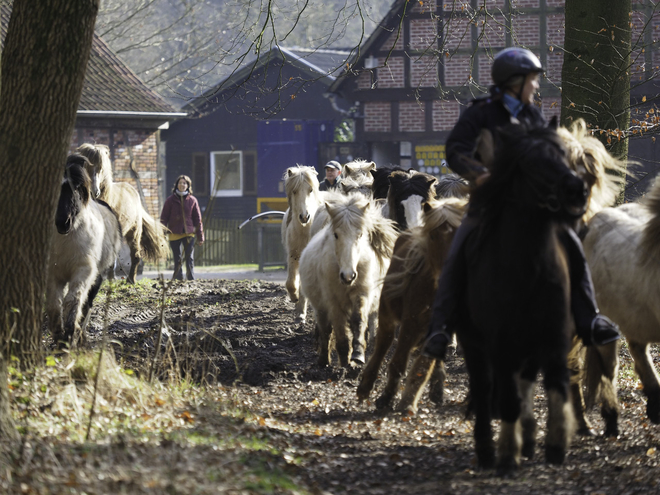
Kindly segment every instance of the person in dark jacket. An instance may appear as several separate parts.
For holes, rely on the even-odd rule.
[[[194,246],[196,238],[198,246],[204,243],[204,235],[200,208],[197,200],[192,194],[192,187],[191,180],[187,175],[182,175],[177,178],[170,196],[166,200],[161,215],[161,223],[170,229],[169,239],[174,259],[174,270],[172,279],[183,280],[182,252],[185,256],[187,280],[194,280]]]
[[[538,90],[540,74],[544,71],[538,58],[529,50],[513,47],[501,51],[495,57],[491,71],[494,84],[488,97],[476,100],[461,116],[447,139],[446,146],[448,166],[455,172],[478,186],[488,179],[489,171],[475,154],[476,143],[485,128],[494,137],[496,128],[512,123],[522,123],[533,126],[548,125],[540,110],[533,104],[535,94]],[[465,268],[462,264],[461,250],[465,239],[479,223],[479,212],[469,208],[466,216],[456,233],[441,275],[433,306],[431,321],[423,351],[428,357],[444,358],[447,346],[451,339],[456,311],[465,278]],[[600,313],[596,304],[593,285],[580,240],[572,229],[566,229],[562,241],[569,258],[571,282],[571,307],[578,335],[586,345],[594,344],[601,345],[620,339],[620,333],[616,324]]]
[[[325,166],[325,172],[326,176],[324,180],[320,184],[319,191],[331,191],[336,190],[341,182],[341,177],[340,177],[342,169],[341,165],[337,161],[331,160]]]

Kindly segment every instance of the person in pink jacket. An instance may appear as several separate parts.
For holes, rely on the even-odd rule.
[[[169,241],[173,252],[174,262],[174,271],[172,279],[183,280],[182,254],[185,254],[187,280],[194,280],[194,246],[196,238],[198,246],[204,243],[204,236],[201,212],[197,199],[193,196],[191,180],[187,175],[180,175],[175,182],[171,195],[166,199],[161,215],[160,222],[170,230]]]

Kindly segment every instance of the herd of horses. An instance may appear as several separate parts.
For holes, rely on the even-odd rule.
[[[287,290],[296,307],[295,319],[305,322],[307,302],[315,313],[314,334],[320,367],[331,364],[333,349],[341,366],[361,370],[357,393],[358,400],[368,399],[389,349],[393,349],[383,390],[374,405],[380,410],[392,407],[402,379],[408,374],[397,408],[415,413],[423,390],[429,385],[429,399],[438,404],[442,403],[445,366],[420,352],[430,321],[433,298],[453,237],[469,206],[481,212],[479,226],[464,242],[465,279],[458,289],[461,302],[454,326],[469,374],[470,409],[475,415],[474,435],[478,464],[505,474],[519,466],[522,457],[531,457],[535,451],[537,425],[533,412],[535,381],[540,372],[547,393],[548,421],[544,455],[548,463],[563,463],[574,429],[583,434],[595,434],[584,412],[600,400],[606,435],[617,436],[619,409],[616,386],[619,342],[585,347],[576,336],[571,310],[568,257],[560,239],[569,227],[581,232],[601,311],[619,324],[627,341],[648,400],[647,413],[651,422],[660,423],[660,383],[649,354],[649,343],[660,341],[660,285],[660,180],[641,202],[614,207],[625,180],[626,163],[613,158],[580,119],[569,130],[556,125],[533,129],[515,125],[498,130],[497,138],[480,142],[499,144],[479,155],[490,158],[491,178],[474,190],[456,176],[435,177],[410,170],[374,166],[373,162],[353,162],[344,167],[345,182],[362,181],[362,189],[319,192],[315,169],[303,166],[290,167],[283,176],[289,205],[281,231],[288,258]],[[502,420],[497,445],[493,438],[492,419]]]
[[[619,410],[616,387],[619,343],[584,347],[576,337],[571,315],[568,259],[560,238],[567,228],[576,228],[581,235],[601,311],[621,326],[647,397],[647,415],[652,422],[660,424],[660,383],[649,353],[649,343],[660,342],[660,180],[641,202],[613,207],[625,179],[625,163],[613,158],[580,120],[568,129],[555,125],[532,129],[514,125],[498,131],[494,149],[480,150],[480,156],[489,158],[490,179],[476,189],[452,174],[440,177],[359,160],[344,165],[340,189],[321,193],[315,168],[300,165],[287,169],[283,177],[288,204],[282,223],[282,239],[287,255],[287,291],[295,307],[294,320],[304,325],[308,303],[314,310],[314,336],[319,366],[331,366],[334,354],[342,367],[361,371],[356,395],[360,401],[369,398],[387,353],[394,346],[384,387],[374,406],[386,410],[393,407],[403,377],[406,381],[396,409],[415,413],[423,390],[428,386],[431,401],[442,404],[445,363],[419,352],[430,322],[434,294],[455,233],[470,206],[481,212],[479,227],[466,238],[463,255],[466,268],[454,327],[469,373],[470,409],[475,415],[474,434],[478,465],[506,474],[535,452],[537,425],[532,408],[537,374],[542,374],[547,395],[548,417],[544,456],[549,463],[563,463],[575,426],[581,434],[594,434],[584,411],[600,400],[606,435],[617,435]],[[50,251],[46,312],[53,341],[73,345],[82,339],[90,309],[104,276],[111,276],[122,241],[131,248],[131,266],[127,282],[134,282],[140,260],[159,261],[167,256],[166,229],[143,209],[138,192],[129,184],[113,182],[109,151],[105,146],[82,145],[67,160],[55,217],[57,231]],[[499,439],[494,443],[492,419],[501,419]]]

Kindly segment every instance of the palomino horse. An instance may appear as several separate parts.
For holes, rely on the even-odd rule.
[[[366,196],[371,197],[372,195],[373,176],[369,175],[358,174],[342,179],[339,184],[340,189],[343,194],[348,194],[352,192],[358,192]]]
[[[91,180],[86,171],[88,165],[86,157],[78,155],[70,155],[67,161],[65,176],[61,188],[55,219],[57,231],[54,236],[50,249],[46,305],[49,327],[53,341],[61,344],[67,342],[74,347],[82,337],[81,321],[86,319],[95,297],[102,283],[102,274],[112,266],[121,246],[121,228],[115,215],[106,203],[94,201],[91,197]]]
[[[585,412],[585,402],[581,384],[586,378],[587,392],[587,405],[592,406],[598,394],[602,403],[601,413],[606,425],[605,436],[616,436],[618,432],[619,405],[617,397],[616,380],[618,369],[618,342],[605,345],[584,347],[576,337],[569,357],[569,366],[573,375],[571,381],[571,396],[578,425],[578,433],[592,435],[593,431]],[[626,174],[626,163],[611,156],[601,141],[591,135],[583,119],[578,119],[568,128],[560,127],[558,132],[566,147],[569,166],[586,182],[589,192],[587,208],[581,220],[582,227],[588,226],[592,217],[604,208],[614,205],[623,187]]]
[[[569,223],[582,216],[586,207],[586,185],[568,167],[554,119],[550,127],[530,130],[517,125],[500,132],[501,144],[496,153],[489,180],[471,193],[470,210],[479,213],[479,223],[464,241],[462,255],[458,260],[466,276],[458,291],[462,302],[456,314],[457,336],[463,349],[470,379],[470,391],[476,418],[474,433],[478,463],[483,467],[492,467],[496,461],[491,422],[494,409],[500,413],[501,420],[497,464],[499,474],[506,474],[518,466],[523,452],[528,456],[533,454],[537,429],[532,406],[534,383],[538,371],[543,371],[549,410],[545,450],[547,462],[560,464],[564,461],[573,426],[572,408],[568,398],[569,378],[567,359],[570,343],[570,284],[567,254],[561,240]]]
[[[400,324],[398,340],[395,351],[388,366],[388,379],[384,390],[376,402],[377,409],[389,407],[398,389],[401,378],[406,371],[410,352],[422,342],[429,325],[432,301],[437,287],[437,282],[455,232],[461,222],[466,206],[466,200],[453,198],[435,202],[426,202],[424,209],[425,219],[422,226],[403,232],[396,241],[392,260],[384,281],[380,299],[378,317],[379,323],[373,352],[363,372],[357,391],[359,400],[366,399],[374,385],[380,366],[395,337],[396,327]],[[419,399],[426,384],[431,378],[436,364],[434,359],[419,354],[407,375],[406,385],[398,409],[416,412]],[[430,396],[435,403],[441,403],[443,394],[444,363],[440,361]]]
[[[588,230],[583,242],[588,262],[590,266],[598,302],[601,310],[620,325],[621,330],[628,342],[630,352],[634,360],[635,369],[641,380],[644,393],[647,397],[647,416],[654,423],[660,423],[660,386],[653,362],[649,354],[649,344],[660,342],[660,281],[660,180],[656,181],[642,203],[625,204],[615,208],[606,208],[595,215],[588,224]],[[612,367],[616,366],[617,352],[612,355]]]
[[[281,230],[282,240],[287,256],[287,276],[286,287],[291,301],[295,303],[295,317],[297,322],[304,323],[306,318],[307,304],[306,297],[300,293],[299,262],[302,251],[307,245],[311,237],[311,230],[312,222],[321,203],[317,173],[313,167],[299,165],[287,169],[283,177],[287,196],[288,208],[283,217]]]
[[[396,236],[396,232],[391,221],[382,217],[378,208],[358,192],[346,196],[339,194],[330,195],[325,205],[331,222],[310,240],[300,259],[300,273],[302,293],[307,296],[315,311],[316,319],[316,332],[319,348],[319,366],[328,366],[331,362],[331,335],[335,340],[335,348],[342,366],[349,367],[349,357],[354,362],[363,364],[365,360],[365,330],[370,319],[375,319],[378,305],[379,281],[387,270]],[[352,337],[349,341],[348,329]]]
[[[130,184],[123,182],[113,183],[112,166],[108,147],[103,145],[93,145],[86,143],[78,147],[76,151],[88,159],[88,172],[91,176],[94,196],[108,203],[117,215],[122,226],[122,233],[130,249],[131,257],[131,266],[127,279],[127,283],[135,283],[138,267],[142,259],[152,262],[157,262],[166,258],[169,251],[168,243],[165,234],[165,229],[160,222],[156,221],[143,207],[137,190]]]

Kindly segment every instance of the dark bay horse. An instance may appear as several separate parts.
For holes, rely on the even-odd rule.
[[[501,419],[497,465],[499,474],[506,474],[518,466],[523,452],[529,457],[534,451],[536,428],[532,405],[535,378],[539,370],[543,373],[549,408],[545,452],[548,463],[563,463],[573,428],[574,421],[568,395],[569,380],[567,357],[570,345],[570,286],[568,260],[562,241],[569,223],[584,214],[587,197],[585,183],[568,168],[565,152],[554,121],[550,127],[530,130],[516,124],[499,132],[500,141],[489,180],[471,195],[470,211],[480,216],[479,226],[472,231],[464,242],[461,262],[465,268],[465,284],[460,290],[462,302],[456,326],[458,338],[464,350],[470,381],[472,404],[476,417],[474,436],[479,466],[492,467],[496,462],[491,422],[495,412]]]

